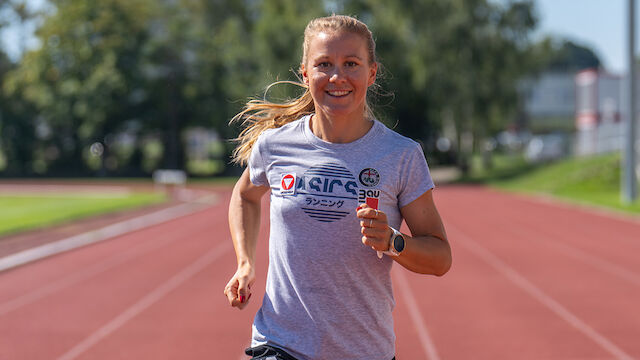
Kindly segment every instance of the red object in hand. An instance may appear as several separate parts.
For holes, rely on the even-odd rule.
[[[374,209],[378,209],[378,200],[380,199],[368,197],[365,199],[365,203],[370,207]]]

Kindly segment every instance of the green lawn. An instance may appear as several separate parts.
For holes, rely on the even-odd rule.
[[[624,204],[621,200],[621,180],[620,153],[616,153],[589,157],[571,158],[553,163],[534,166],[526,165],[522,159],[514,158],[507,160],[499,157],[493,170],[481,170],[476,167],[467,181],[483,183],[505,190],[527,193],[551,195],[572,202],[608,208],[631,213],[640,213],[640,200],[636,200],[633,204]]]
[[[22,195],[0,195],[0,236],[21,231],[57,224],[96,215],[158,203],[166,200],[165,194],[159,193],[133,193],[115,196],[97,193],[86,194],[82,193],[74,194],[66,193],[52,195],[32,195],[26,194]]]

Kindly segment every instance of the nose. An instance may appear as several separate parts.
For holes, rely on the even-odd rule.
[[[344,72],[343,70],[340,66],[336,66],[334,71],[330,78],[330,82],[335,83],[347,81],[346,80],[344,76]]]

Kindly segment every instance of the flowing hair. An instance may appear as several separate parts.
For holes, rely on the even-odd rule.
[[[263,99],[253,99],[247,102],[242,111],[237,114],[231,119],[230,123],[240,123],[244,128],[234,141],[238,143],[233,152],[232,161],[243,166],[247,164],[253,146],[260,134],[267,129],[277,128],[296,120],[305,115],[312,114],[316,111],[313,99],[307,85],[300,81],[278,81],[268,86]],[[337,32],[343,31],[360,35],[366,42],[370,65],[376,62],[375,45],[372,34],[367,25],[353,17],[342,15],[333,15],[326,17],[313,19],[307,25],[304,32],[302,64],[306,64],[308,51],[311,39],[316,34],[324,31]],[[292,84],[304,88],[303,94],[292,100],[281,103],[276,103],[266,100],[266,92],[273,86],[279,84]],[[365,99],[365,116],[373,119],[373,112]]]

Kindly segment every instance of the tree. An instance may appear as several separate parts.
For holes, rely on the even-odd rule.
[[[140,138],[155,133],[163,145],[163,168],[184,168],[183,131],[190,126],[214,127],[227,138],[235,136],[226,124],[250,95],[261,93],[273,79],[290,76],[289,69],[299,63],[300,56],[299,45],[307,19],[321,14],[321,5],[308,6],[292,0],[244,1],[236,2],[197,0],[163,1],[142,1],[107,0],[99,2],[87,2],[80,0],[59,0],[52,3],[57,10],[48,15],[36,34],[44,46],[25,55],[17,69],[11,72],[5,82],[7,93],[34,107],[40,115],[36,121],[46,130],[35,147],[50,150],[41,160],[43,172],[65,174],[86,172],[90,146],[96,142],[104,144],[103,172],[114,174],[139,174],[142,167]],[[134,144],[124,155],[112,145],[124,133],[134,138]]]
[[[43,46],[24,55],[19,67],[10,73],[5,80],[5,89],[10,95],[22,98],[37,109],[39,126],[46,129],[40,139],[39,147],[46,149],[46,156],[42,159],[44,168],[59,174],[72,175],[82,171],[83,159],[92,143],[103,142],[105,137],[113,133],[134,116],[136,99],[131,96],[137,74],[137,63],[140,46],[148,36],[146,25],[154,10],[152,1],[134,1],[108,0],[97,2],[88,2],[76,0],[60,0],[53,3],[58,10],[48,17],[36,34]]]
[[[0,85],[0,172],[5,175],[16,176],[29,174],[31,170],[36,129],[31,119],[35,117],[35,112],[33,108],[19,98],[9,96],[3,92]],[[11,15],[19,21],[20,33],[20,46],[23,52],[25,46],[24,25],[38,16],[27,7],[26,1],[16,0],[5,0],[0,2],[0,10],[6,15]],[[16,66],[8,57],[4,51],[0,49],[0,83],[4,80],[6,74],[13,70]],[[0,30],[11,23],[3,20],[0,24]]]
[[[294,79],[300,61],[304,26],[312,18],[334,12],[356,14],[372,28],[376,37],[379,57],[384,65],[380,88],[373,91],[379,117],[400,132],[422,141],[429,147],[442,135],[444,124],[453,129],[463,166],[477,139],[489,135],[505,124],[515,104],[515,82],[529,66],[529,32],[535,25],[531,1],[447,0],[384,1],[378,0],[329,0],[307,3],[291,0],[238,1],[210,0],[107,0],[96,2],[77,0],[54,0],[55,12],[48,13],[36,34],[43,46],[24,55],[16,69],[10,71],[4,80],[5,93],[25,108],[36,111],[26,122],[36,129],[32,157],[39,171],[51,174],[85,174],[94,172],[135,175],[151,169],[142,165],[145,148],[142,138],[161,140],[162,167],[184,168],[183,133],[190,126],[214,128],[225,138],[233,138],[238,130],[227,125],[230,118],[240,110],[250,95],[261,97],[266,86],[276,80]],[[296,95],[300,89],[283,85],[270,90],[269,99],[281,100]],[[94,143],[104,143],[102,170],[98,169],[89,150]],[[114,144],[128,142],[126,151]]]
[[[482,139],[503,127],[510,119],[516,108],[516,81],[530,69],[528,54],[530,50],[529,35],[536,23],[532,1],[507,1],[500,4],[483,0],[429,0],[388,2],[371,0],[344,1],[346,12],[357,13],[365,20],[369,20],[377,39],[380,57],[387,70],[386,84],[395,94],[393,107],[387,117],[398,119],[397,128],[400,132],[420,138],[427,144],[433,144],[440,135],[444,123],[450,122],[455,130],[455,142],[459,156],[459,165],[465,170],[470,154]]]
[[[546,71],[567,73],[568,72],[574,72],[588,68],[600,68],[602,65],[600,60],[593,50],[585,46],[577,44],[570,40],[564,39],[555,39],[547,37],[535,45],[535,49],[538,53],[541,59],[540,63],[540,67]]]

